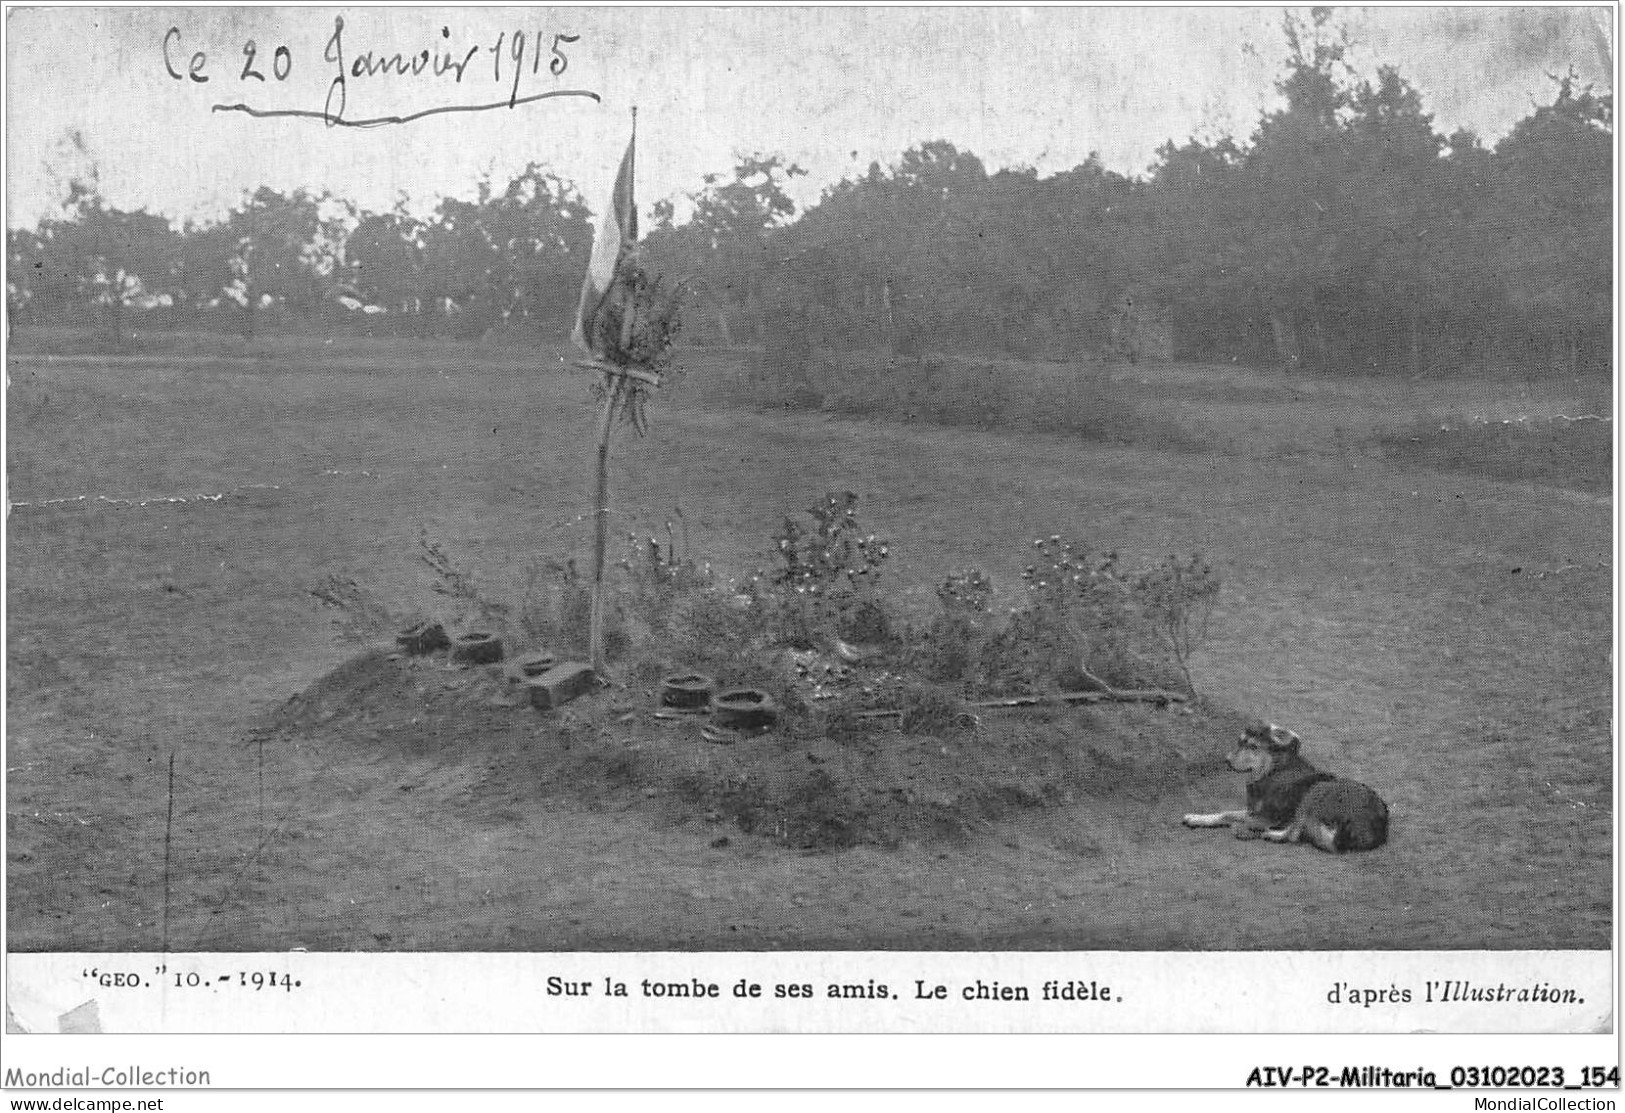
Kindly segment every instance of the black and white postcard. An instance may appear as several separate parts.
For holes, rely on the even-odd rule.
[[[665,1085],[1616,1089],[1614,7],[13,7],[6,12],[5,1089],[44,1090]],[[405,1034],[542,1039],[548,1070],[519,1054],[474,1062],[388,1050]],[[354,1040],[295,1067],[272,1047],[300,1032]],[[998,1058],[868,1036],[1007,1039]],[[854,1040],[839,1062],[793,1051],[815,1034]],[[647,1051],[608,1070],[592,1048],[621,1038]]]

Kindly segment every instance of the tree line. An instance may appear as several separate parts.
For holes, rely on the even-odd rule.
[[[839,183],[797,221],[779,230],[759,287],[782,336],[805,331],[804,345],[885,342],[904,352],[922,346],[1061,358],[1107,350],[1335,370],[1409,373],[1502,365],[1604,371],[1610,366],[1612,285],[1612,97],[1554,76],[1551,102],[1535,108],[1490,149],[1471,131],[1437,134],[1417,92],[1392,66],[1361,80],[1345,64],[1349,46],[1318,9],[1312,24],[1285,17],[1289,58],[1277,86],[1285,105],[1262,116],[1251,136],[1165,143],[1146,176],[1131,179],[1105,169],[1096,158],[1048,178],[1020,168],[989,174],[976,156],[941,141],[921,144],[894,166]]]
[[[252,338],[267,314],[298,325],[371,310],[421,336],[444,331],[477,335],[494,325],[533,323],[552,328],[573,310],[592,240],[588,207],[574,186],[533,162],[500,189],[484,178],[472,198],[444,197],[428,218],[413,217],[403,196],[391,212],[368,212],[330,194],[257,188],[219,221],[173,224],[161,215],[111,208],[102,198],[93,168],[71,181],[61,211],[30,229],[8,229],[8,307],[13,324],[80,322],[91,309],[121,338],[129,318],[140,313],[180,327],[234,320],[244,335]]]
[[[1110,172],[1095,158],[1046,178],[1024,167],[989,173],[979,157],[944,140],[927,141],[832,187],[800,214],[785,188],[803,170],[776,155],[741,156],[730,175],[711,175],[682,205],[656,201],[643,247],[646,268],[683,284],[688,337],[697,343],[761,344],[794,365],[818,346],[958,350],[1066,360],[1100,352],[1408,374],[1496,365],[1606,371],[1611,353],[1612,96],[1554,76],[1550,103],[1536,107],[1491,148],[1468,130],[1439,135],[1416,90],[1391,66],[1363,79],[1347,67],[1348,44],[1319,9],[1309,23],[1285,16],[1288,57],[1277,87],[1283,106],[1261,116],[1250,136],[1168,141],[1142,177]],[[91,306],[118,332],[130,310],[160,303],[175,322],[227,312],[249,336],[264,312],[297,320],[367,310],[417,334],[476,334],[514,323],[561,335],[567,331],[592,240],[591,214],[575,186],[535,162],[502,187],[483,179],[472,198],[444,198],[429,217],[363,211],[334,196],[259,188],[217,223],[174,225],[159,215],[110,209],[91,180],[71,182],[61,213],[28,230],[8,230],[8,304],[13,322],[80,320]]]

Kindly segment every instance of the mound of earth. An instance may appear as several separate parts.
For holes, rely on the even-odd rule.
[[[832,848],[965,838],[1017,810],[1085,803],[1091,798],[1150,802],[1220,768],[1227,743],[1241,730],[1242,715],[1201,705],[1105,704],[982,712],[979,724],[929,734],[884,728],[826,734],[819,716],[794,716],[770,732],[720,745],[701,735],[704,719],[655,719],[655,692],[612,686],[551,713],[534,710],[502,665],[456,666],[444,656],[406,657],[377,649],[344,663],[275,711],[261,729],[268,741],[313,742],[383,762],[393,755],[473,766],[477,772],[455,806],[497,812],[530,806],[561,796],[588,806],[624,805],[662,809],[676,818],[700,817],[797,848]]]

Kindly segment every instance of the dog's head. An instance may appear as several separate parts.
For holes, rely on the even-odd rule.
[[[1240,738],[1234,751],[1227,756],[1227,762],[1234,771],[1254,774],[1255,778],[1267,776],[1278,762],[1298,753],[1301,742],[1298,736],[1290,730],[1271,723],[1260,722],[1248,726]]]

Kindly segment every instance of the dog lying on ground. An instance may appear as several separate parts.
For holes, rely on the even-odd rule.
[[[1300,740],[1296,733],[1271,723],[1248,726],[1234,751],[1226,759],[1232,770],[1254,774],[1247,786],[1247,809],[1209,814],[1186,814],[1183,819],[1185,826],[1203,828],[1243,824],[1236,837],[1287,843],[1306,841],[1327,852],[1374,849],[1384,844],[1388,833],[1388,806],[1367,786],[1318,771],[1299,754]]]

